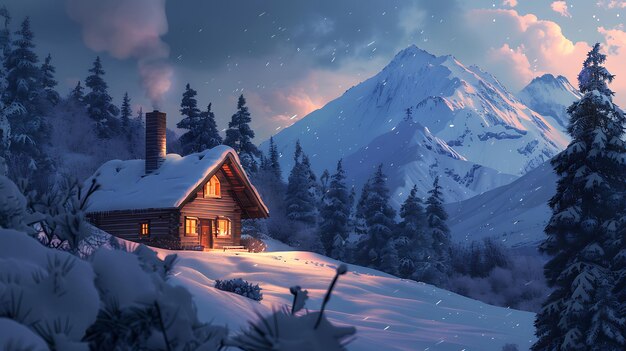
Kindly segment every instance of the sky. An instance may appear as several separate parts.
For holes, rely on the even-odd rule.
[[[466,65],[475,64],[494,75],[515,93],[537,76],[547,73],[566,76],[574,85],[584,57],[594,43],[599,42],[608,55],[607,68],[617,77],[611,87],[616,91],[615,102],[626,107],[626,45],[626,1],[608,0],[571,0],[567,1],[505,0],[490,1],[478,0],[326,0],[310,1],[276,0],[271,1],[247,0],[4,0],[12,16],[11,26],[15,29],[26,16],[30,16],[35,36],[36,50],[41,59],[50,53],[56,66],[60,92],[65,95],[80,80],[84,80],[96,56],[101,56],[113,101],[119,105],[124,92],[129,92],[135,109],[151,110],[155,107],[168,113],[168,126],[174,128],[180,118],[179,107],[181,96],[187,83],[198,92],[197,100],[202,109],[211,102],[220,129],[226,128],[241,93],[246,97],[259,143],[342,94],[346,90],[380,71],[402,49],[413,44],[436,55],[451,54]]]

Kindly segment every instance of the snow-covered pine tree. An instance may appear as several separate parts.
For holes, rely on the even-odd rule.
[[[321,222],[319,227],[320,239],[328,256],[338,259],[341,257],[332,256],[333,251],[340,252],[339,248],[334,247],[338,245],[343,248],[343,243],[348,237],[350,209],[350,196],[345,183],[345,172],[342,166],[342,160],[338,160],[336,172],[331,176],[327,191],[321,209],[320,214]]]
[[[76,105],[84,105],[84,100],[85,96],[84,93],[84,89],[81,83],[81,81],[78,81],[75,87],[70,92],[68,96],[68,99],[72,100]]]
[[[125,92],[120,110],[120,120],[122,131],[127,134],[129,134],[130,128],[130,120],[132,112],[132,109],[130,104],[131,100],[129,97],[128,92]]]
[[[414,186],[406,199],[402,205],[400,211],[400,216],[402,220],[397,227],[398,252],[400,263],[398,274],[404,278],[410,278],[415,271],[417,262],[423,262],[428,260],[432,253],[432,237],[426,233],[426,217],[421,198],[417,194],[417,186]]]
[[[44,152],[44,146],[50,128],[44,117],[44,95],[41,88],[41,73],[37,56],[34,51],[33,34],[30,27],[30,21],[28,16],[22,23],[4,61],[7,86],[3,94],[3,99],[6,107],[5,112],[11,128],[11,154],[7,161],[10,165],[11,174],[12,178],[22,177],[39,178],[38,182],[29,182],[33,184],[47,181],[47,173],[51,171],[53,167],[51,160]]]
[[[251,116],[246,105],[246,101],[242,93],[238,99],[237,108],[237,112],[233,114],[226,131],[226,137],[224,140],[224,144],[229,146],[236,150],[246,171],[253,173],[257,170],[258,165],[256,159],[260,157],[261,153],[258,149],[252,142],[252,140],[255,136],[254,131],[250,128]]]
[[[209,103],[206,111],[201,112],[200,127],[200,134],[198,140],[198,145],[201,150],[210,149],[217,146],[222,144],[223,140],[219,133],[215,119],[215,115],[211,109],[213,104]]]
[[[269,156],[267,160],[269,167],[278,179],[282,179],[282,171],[280,165],[279,158],[280,156],[272,135],[270,138],[269,152]]]
[[[101,62],[99,55],[94,62],[92,68],[88,70],[91,74],[85,80],[86,87],[91,90],[85,95],[84,100],[87,106],[87,114],[96,124],[96,132],[100,138],[107,139],[111,137],[119,132],[119,120],[116,118],[119,113],[119,108],[112,103],[112,98],[108,92],[108,86],[103,77],[105,74]]]
[[[51,63],[52,58],[49,53],[41,67],[41,86],[47,99],[52,105],[56,105],[59,103],[60,99],[59,93],[54,89],[58,84],[54,76],[56,71],[55,67]]]
[[[299,142],[297,140],[294,155],[294,165],[289,175],[285,201],[287,217],[291,220],[297,221],[313,226],[316,222],[316,200],[311,190],[314,185],[311,181],[310,174],[310,169],[306,167],[303,161],[305,157]]]
[[[436,177],[433,183],[433,188],[428,191],[428,197],[426,201],[427,235],[431,235],[432,249],[431,264],[428,270],[429,274],[422,279],[434,284],[440,284],[447,274],[449,266],[450,231],[446,223],[448,215],[443,206],[443,197],[442,188],[439,184],[439,177]]]
[[[621,109],[612,102],[613,93],[607,86],[614,78],[603,66],[606,56],[600,52],[600,44],[596,44],[588,54],[578,78],[580,91],[584,96],[568,108],[570,120],[567,130],[572,139],[567,148],[552,160],[552,164],[559,178],[556,193],[549,203],[553,213],[545,229],[547,237],[540,247],[541,251],[552,256],[543,269],[549,285],[554,288],[537,317],[535,323],[538,339],[532,350],[598,350],[609,351],[626,349],[626,314],[624,309],[620,309],[619,293],[616,282],[620,273],[615,270],[620,254],[624,256],[624,234],[617,229],[624,226],[626,170],[626,146],[623,140],[625,119]]]
[[[11,33],[9,25],[11,20],[11,16],[8,10],[4,4],[0,8],[0,17],[4,19],[4,25],[2,29],[0,29],[0,56],[7,57],[10,51],[11,37]]]
[[[183,151],[183,156],[192,153],[200,151],[196,149],[195,141],[197,137],[197,133],[199,128],[201,111],[199,110],[196,98],[197,92],[191,88],[189,83],[187,83],[184,90],[180,106],[180,111],[183,118],[177,124],[177,128],[188,130],[179,138]]]
[[[361,209],[367,228],[366,234],[361,239],[357,247],[357,255],[360,264],[371,267],[380,269],[391,274],[395,274],[398,267],[398,260],[393,233],[395,229],[395,219],[396,213],[389,203],[390,199],[389,190],[386,183],[386,177],[383,172],[381,163],[367,184],[367,191],[364,186],[364,191],[360,200]]]

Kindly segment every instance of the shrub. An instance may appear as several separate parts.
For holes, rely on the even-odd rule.
[[[250,236],[242,236],[241,241],[241,245],[242,245],[249,251],[254,253],[265,252],[267,248],[267,245],[260,239]]]
[[[216,280],[215,284],[215,288],[225,291],[232,292],[237,294],[257,301],[261,301],[263,297],[262,296],[261,289],[258,284],[254,285],[240,278],[225,280]]]

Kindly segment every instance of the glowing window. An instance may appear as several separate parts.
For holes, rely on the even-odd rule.
[[[231,222],[229,219],[225,218],[221,218],[217,219],[217,236],[230,236],[231,234]]]
[[[220,197],[221,195],[221,187],[220,182],[217,176],[212,176],[210,180],[206,183],[204,190],[204,197]]]
[[[140,236],[149,236],[150,232],[150,229],[149,222],[143,222],[141,223],[140,224]]]
[[[185,235],[188,236],[198,236],[198,219],[194,217],[185,217]]]

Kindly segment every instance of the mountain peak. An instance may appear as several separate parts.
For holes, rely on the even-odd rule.
[[[535,78],[525,87],[519,92],[518,96],[522,102],[535,111],[545,116],[551,116],[563,127],[567,126],[569,119],[566,111],[568,106],[573,102],[581,98],[581,93],[571,84],[567,78],[561,75],[555,76],[551,74],[545,74]]]

